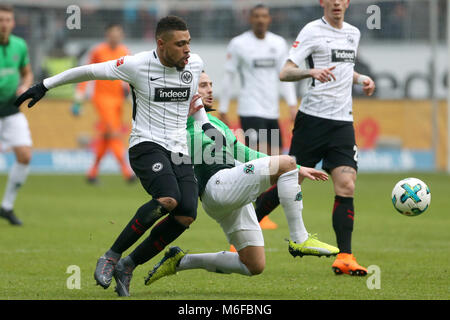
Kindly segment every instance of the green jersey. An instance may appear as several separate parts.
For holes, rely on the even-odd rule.
[[[10,34],[7,44],[0,44],[0,117],[4,117],[19,112],[18,108],[13,105],[16,98],[16,92],[19,85],[21,77],[20,70],[24,67],[29,64],[29,57],[26,42],[21,38]]]
[[[206,135],[199,124],[195,121],[193,117],[189,117],[187,123],[188,141],[188,145],[192,162],[194,166],[194,171],[198,181],[200,194],[202,194],[209,179],[217,172],[223,169],[228,169],[235,166],[235,160],[244,163],[258,158],[267,157],[267,155],[251,149],[239,142],[233,133],[222,121],[208,113],[209,122],[221,132],[226,139],[227,143],[225,147],[218,148],[213,140]]]

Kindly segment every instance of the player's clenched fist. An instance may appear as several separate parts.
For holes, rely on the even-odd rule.
[[[31,98],[32,100],[29,102],[28,107],[30,108],[43,97],[48,90],[44,85],[43,82],[41,82],[36,84],[31,87],[25,92],[17,98],[14,104],[18,107],[26,100]]]

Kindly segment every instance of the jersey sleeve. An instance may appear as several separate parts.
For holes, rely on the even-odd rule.
[[[288,59],[295,63],[297,66],[301,66],[304,63],[305,59],[315,51],[316,43],[314,34],[309,26],[305,26],[300,32],[289,51]]]
[[[297,105],[297,96],[295,90],[295,84],[292,82],[281,82],[280,87],[280,91],[282,95],[286,101],[288,105],[288,106],[292,106]],[[283,38],[281,41],[280,50],[280,54],[278,59],[277,66],[277,67],[280,72],[285,62],[288,55],[288,50],[289,52],[288,46],[285,40]]]
[[[28,48],[26,43],[27,42],[23,41],[23,48],[20,60],[19,68],[21,69],[28,65],[30,63],[29,54]]]
[[[245,163],[249,161],[269,156],[265,154],[249,148],[240,142],[236,139],[234,146],[233,155],[236,160],[242,163]]]
[[[139,62],[137,56],[125,56],[115,60],[111,60],[104,63],[94,64],[92,70],[94,77],[95,77],[101,80],[121,80],[129,83],[134,85],[136,81],[135,77],[139,66]]]
[[[233,73],[235,73],[238,71],[240,62],[238,46],[238,45],[235,38],[229,44],[227,48],[226,54],[225,71]]]
[[[128,56],[106,62],[87,65],[69,69],[52,77],[44,79],[44,85],[48,90],[58,86],[71,83],[76,83],[84,81],[97,80],[122,80],[133,85],[135,82],[135,77],[139,64],[135,56]]]
[[[86,92],[88,83],[86,82],[80,82],[76,87],[76,95],[75,99],[77,100],[81,100],[80,96],[84,96],[85,92]],[[98,53],[97,55],[98,49],[98,47],[92,48],[88,55],[88,64],[91,64],[100,62],[98,59]]]

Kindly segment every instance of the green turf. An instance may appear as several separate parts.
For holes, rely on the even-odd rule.
[[[151,267],[161,258],[161,254],[135,271],[131,287],[132,299],[276,299],[450,299],[449,265],[450,239],[450,176],[443,174],[408,173],[395,175],[383,174],[360,174],[357,182],[355,230],[353,236],[353,250],[362,266],[377,265],[381,271],[381,288],[369,290],[366,284],[367,278],[334,275],[331,269],[332,259],[311,257],[291,258],[284,240],[288,235],[286,220],[281,208],[272,214],[272,219],[279,224],[279,229],[264,231],[266,246],[266,268],[263,274],[251,278],[238,275],[222,275],[199,270],[184,271],[175,276],[162,279],[149,287],[144,285],[144,278]],[[88,186],[82,176],[55,176],[31,175],[21,191],[16,206],[16,212],[24,222],[23,227],[12,227],[5,220],[0,220],[0,299],[119,299],[113,291],[114,283],[107,291],[95,285],[93,274],[97,258],[108,248],[135,211],[148,197],[140,185],[126,185],[119,176],[101,176],[101,186]],[[320,240],[336,244],[331,224],[332,186],[330,182],[322,183],[306,182],[303,187],[304,199],[304,219],[309,232],[319,234]],[[427,182],[432,192],[432,205],[423,215],[415,217],[400,216],[393,208],[390,199],[391,189],[397,181],[407,176],[415,176]],[[193,253],[226,251],[229,247],[219,226],[200,209],[197,221],[174,243]],[[78,265],[81,271],[81,289],[68,289],[66,283],[70,274],[65,272],[70,265]],[[0,177],[1,193],[6,182],[6,175]]]

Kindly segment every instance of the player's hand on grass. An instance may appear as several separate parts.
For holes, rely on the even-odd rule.
[[[42,98],[43,98],[45,94],[48,90],[43,84],[43,82],[39,82],[31,87],[16,99],[15,103],[16,107],[19,107],[24,101],[30,99],[31,97],[31,101],[28,104],[28,108],[30,108]]]
[[[189,111],[188,113],[188,117],[192,115],[202,108],[203,108],[203,104],[201,100],[201,96],[200,94],[195,94],[192,99],[190,103]],[[200,98],[200,101],[197,100],[199,100]]]
[[[307,178],[314,181],[326,181],[328,180],[328,176],[325,172],[308,167],[301,166],[299,170],[299,180],[301,180],[301,181],[305,178]]]
[[[336,78],[332,72],[336,67],[337,66],[331,66],[333,67],[322,69],[310,69],[310,75],[315,79],[323,83],[330,82],[328,81],[336,80]]]

